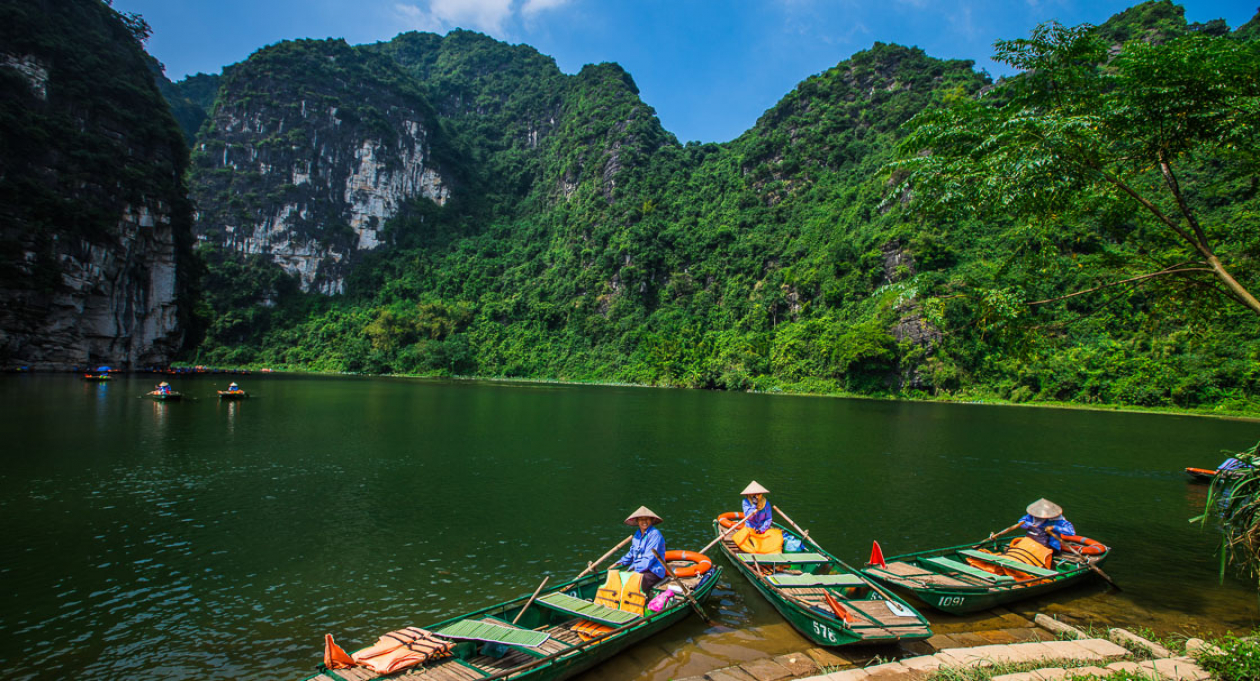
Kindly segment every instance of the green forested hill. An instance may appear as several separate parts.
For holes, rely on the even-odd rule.
[[[934,60],[918,49],[879,44],[798,85],[741,137],[727,144],[680,144],[659,122],[625,71],[613,64],[595,65],[567,77],[538,52],[459,30],[444,37],[417,33],[345,51],[346,59],[389,58],[409,76],[438,121],[433,136],[458,184],[445,206],[417,198],[384,227],[387,244],[358,256],[342,297],[302,294],[266,258],[206,250],[213,266],[206,282],[209,333],[197,361],[283,365],[327,370],[559,378],[734,389],[781,389],[1256,410],[1260,346],[1256,317],[1170,283],[1116,288],[1052,304],[1028,305],[1111,281],[1143,257],[1124,235],[1141,227],[1129,215],[1099,215],[1046,237],[1013,221],[923,213],[895,191],[900,180],[885,169],[908,118],[949,98],[973,97],[994,86],[968,62]],[[1187,183],[1206,198],[1210,218],[1255,223],[1258,205],[1255,167],[1216,158],[1199,160]],[[1231,35],[1217,24],[1187,26],[1179,6],[1157,1],[1127,11],[1100,29],[1117,42],[1159,32]],[[1226,39],[1252,38],[1246,27]]]

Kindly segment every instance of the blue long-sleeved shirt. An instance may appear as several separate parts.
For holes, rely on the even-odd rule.
[[[772,511],[772,506],[767,502],[762,509],[758,511],[755,503],[745,496],[742,502],[742,508],[744,516],[749,518],[746,525],[758,533],[763,533],[771,527],[773,522]]]
[[[1022,527],[1026,529],[1032,529],[1036,528],[1053,530],[1057,535],[1075,535],[1076,532],[1073,525],[1062,516],[1050,520],[1034,518],[1031,514],[1026,514],[1021,520]],[[1062,550],[1061,542],[1054,535],[1047,533],[1050,548],[1057,552]]]
[[[654,526],[648,528],[646,533],[636,530],[632,540],[630,549],[615,565],[627,565],[634,572],[650,572],[663,579],[666,575],[665,568],[652,552],[656,551],[663,557],[666,551],[665,541],[661,532]]]

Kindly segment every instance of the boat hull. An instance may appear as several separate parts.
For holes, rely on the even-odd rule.
[[[869,577],[902,593],[912,596],[915,600],[942,612],[960,615],[990,609],[1012,602],[1040,596],[1078,584],[1092,577],[1095,573],[1082,563],[1077,568],[1062,572],[1060,576],[1025,580],[1005,588],[990,586],[949,587],[913,584],[911,578],[896,579],[874,566],[862,571]],[[890,557],[885,560],[886,564],[905,562],[915,563],[919,560],[930,557],[955,556],[958,549],[972,549],[975,545],[970,544]],[[1094,566],[1100,566],[1110,554],[1109,550],[1100,555],[1087,557]],[[977,545],[982,548],[996,550],[1001,548],[998,541],[987,541]]]
[[[728,560],[789,623],[811,642],[821,646],[836,647],[862,643],[871,644],[923,639],[930,637],[932,633],[926,620],[902,599],[892,594],[882,594],[880,600],[892,600],[912,612],[919,622],[913,633],[907,630],[899,633],[893,628],[886,628],[879,631],[866,631],[846,625],[829,611],[814,607],[807,607],[799,601],[786,596],[783,589],[777,588],[755,574],[753,566],[748,565],[733,555],[726,542],[722,542],[723,552]],[[802,540],[809,551],[818,553],[832,560],[832,568],[842,573],[855,575],[865,580],[872,590],[872,601],[878,589],[870,580],[824,550],[807,537]],[[715,521],[714,526],[715,534],[720,534],[724,529]]]
[[[620,631],[604,638],[580,644],[547,657],[497,671],[482,669],[481,673],[489,678],[528,679],[532,681],[560,681],[589,670],[623,651],[692,615],[694,611],[685,598],[675,598],[664,610],[627,625]],[[492,617],[507,622],[515,620],[528,598],[524,597],[423,627],[433,632],[460,621]],[[597,573],[546,590],[541,595],[558,592],[589,599],[604,581],[606,573]],[[722,569],[716,566],[702,577],[692,594],[699,603],[709,596],[721,577]],[[539,605],[534,605],[522,615],[519,626],[526,629],[539,629],[538,624],[547,622]],[[421,667],[389,675],[389,678],[424,679],[430,667]],[[336,681],[343,679],[338,670],[321,669],[319,674],[309,677],[306,681]]]

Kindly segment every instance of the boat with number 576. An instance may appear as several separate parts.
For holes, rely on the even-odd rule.
[[[843,646],[853,644],[887,643],[928,638],[932,632],[926,619],[906,602],[823,549],[808,536],[802,536],[802,551],[768,554],[744,553],[729,537],[719,542],[728,559],[781,614],[789,623],[811,641],[821,646]],[[726,513],[712,523],[716,535],[721,536],[742,513]],[[788,536],[792,531],[775,523]]]

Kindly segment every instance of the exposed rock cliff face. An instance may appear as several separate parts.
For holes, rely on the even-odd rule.
[[[433,160],[435,126],[432,110],[395,64],[385,56],[357,50],[341,41],[296,41],[267,48],[225,72],[218,105],[195,148],[193,194],[200,211],[197,223],[198,236],[246,254],[268,254],[288,272],[300,277],[303,289],[330,294],[342,292],[345,276],[357,252],[376,248],[381,242],[380,230],[408,199],[421,196],[442,206],[450,197],[452,180]]]
[[[509,46],[474,32],[454,31],[445,36],[410,32],[385,43],[353,47],[341,41],[292,41],[265,48],[224,73],[216,107],[194,146],[193,196],[198,207],[197,236],[240,254],[263,254],[299,279],[303,290],[334,294],[345,291],[346,277],[362,252],[376,249],[387,240],[382,228],[418,200],[442,206],[458,196],[479,217],[516,211],[526,197],[537,192],[544,203],[569,199],[583,182],[612,204],[626,177],[657,148],[677,141],[662,129],[651,108],[643,104],[629,75],[617,65],[587,66],[576,77],[562,74],[551,59],[526,46]]]
[[[168,362],[183,342],[190,243],[191,213],[181,178],[188,159],[180,131],[153,82],[135,31],[102,2],[32,0],[0,6],[0,195],[0,365],[57,369],[102,362],[121,367]]]

